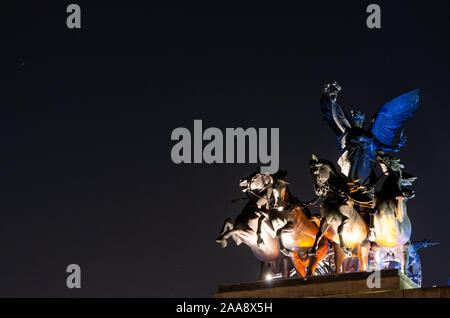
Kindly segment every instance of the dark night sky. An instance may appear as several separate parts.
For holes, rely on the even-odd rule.
[[[219,6],[156,7],[140,2],[124,2],[122,7],[105,1],[94,6],[91,1],[76,1],[82,8],[82,30],[69,30],[66,26],[66,6],[75,1],[60,1],[56,4],[2,6],[0,24],[1,35],[0,86],[0,296],[173,297],[210,297],[220,283],[255,280],[260,266],[245,246],[221,248],[214,242],[224,219],[237,216],[242,206],[229,202],[241,195],[237,181],[254,170],[255,164],[177,165],[172,163],[170,134],[175,127],[193,128],[193,119],[202,119],[204,127],[280,127],[280,166],[289,171],[290,188],[295,195],[306,201],[314,196],[307,164],[312,153],[333,160],[338,159],[333,132],[321,121],[319,101],[323,84],[336,80],[344,87],[340,102],[347,109],[358,107],[370,115],[390,99],[416,88],[424,94],[418,113],[407,124],[408,144],[399,154],[408,170],[420,178],[415,185],[416,199],[409,201],[408,210],[413,226],[412,240],[437,240],[441,245],[421,251],[425,285],[445,285],[450,274],[448,190],[449,169],[450,107],[448,103],[450,82],[448,2],[380,1],[382,12],[382,30],[369,30],[365,25],[367,1],[338,1],[297,6],[255,4],[248,8],[226,2]],[[65,268],[73,262],[82,267],[82,289],[67,290]]]

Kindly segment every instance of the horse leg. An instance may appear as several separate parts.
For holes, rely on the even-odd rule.
[[[400,260],[401,271],[406,275],[407,275],[407,269],[409,261],[409,252],[410,242],[408,242],[402,246],[402,254],[403,254]]]
[[[326,222],[325,217],[322,217],[320,221],[318,232],[317,232],[314,243],[309,253],[308,254],[309,256],[313,256],[316,255],[318,247],[318,244],[322,238],[325,232],[326,233],[328,231],[329,225],[327,222],[326,226],[324,230],[325,222]]]
[[[404,210],[404,197],[397,197],[397,207],[394,209],[394,213],[396,217],[399,222],[403,222],[405,213]]]
[[[305,258],[305,260],[301,259],[297,252],[292,252],[291,255],[291,259],[297,272],[300,277],[305,278],[306,276],[306,266],[308,265],[309,261],[308,262],[308,257]]]
[[[289,259],[288,257],[283,257],[283,277],[289,277],[288,265]]]
[[[266,280],[268,275],[270,275],[271,276],[273,272],[273,267],[271,263],[270,262],[266,262],[260,261],[260,270],[259,279],[262,280]]]
[[[261,266],[260,275],[259,274],[260,280],[266,280],[270,277],[273,277],[276,267],[276,262],[260,262]]]
[[[224,223],[220,232],[220,234],[216,241],[219,243],[221,242],[218,242],[222,240],[221,237],[226,232],[232,229],[233,229],[233,224],[231,219],[229,218],[227,218],[224,222]]]
[[[343,228],[346,223],[346,222],[348,219],[349,218],[344,215],[342,215],[342,217],[341,222],[337,228],[340,244],[342,250],[345,254],[347,257],[351,257],[352,255],[351,249],[345,247],[345,245],[343,237]]]
[[[382,269],[379,263],[379,248],[377,244],[376,243],[372,243],[370,247],[371,253],[373,258],[372,261],[373,262],[372,265],[375,269],[376,270],[380,270]]]
[[[369,233],[368,237],[371,242],[374,242],[376,240],[376,236],[374,228],[374,223],[375,213],[377,212],[373,211],[370,211],[372,212],[369,212],[370,219],[369,226]]]
[[[345,256],[341,248],[338,243],[333,243],[334,254],[335,270],[335,274],[340,274],[342,271],[342,266],[343,260],[345,257]]]
[[[265,218],[266,217],[262,215],[258,218],[257,229],[257,233],[256,231],[257,237],[257,246],[259,247],[262,242],[263,244],[263,240],[261,236],[261,227],[262,223]]]
[[[224,248],[227,246],[227,239],[238,231],[240,230],[238,229],[232,229],[230,230],[229,230],[223,234],[219,236],[216,240],[216,242],[221,244],[223,249]],[[238,243],[237,245],[239,245]]]
[[[289,230],[293,228],[293,226],[292,222],[288,222],[281,228],[277,230],[276,235],[277,238],[279,243],[279,248],[282,253],[286,256],[290,256],[288,251],[286,249],[282,241],[281,235],[284,230]]]
[[[261,261],[260,262],[260,271],[259,278],[260,280],[264,280],[265,278],[265,263]]]
[[[317,265],[326,255],[328,251],[329,247],[328,240],[324,237],[319,241],[319,246],[316,252],[316,255],[310,257],[307,275],[308,277],[313,275],[315,271]]]
[[[356,246],[357,251],[357,255],[359,262],[360,267],[360,271],[367,271],[368,267],[368,242],[364,242],[359,244]]]

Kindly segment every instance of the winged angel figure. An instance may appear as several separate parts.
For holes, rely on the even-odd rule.
[[[337,82],[326,85],[321,101],[321,111],[325,122],[330,126],[337,136],[337,143],[340,154],[338,163],[341,168],[341,172],[351,179],[357,181],[360,185],[371,186],[376,182],[375,170],[376,154],[377,150],[397,152],[406,142],[406,136],[403,128],[401,132],[399,141],[395,146],[393,143],[397,129],[403,126],[405,122],[415,114],[419,104],[419,92],[417,89],[396,98],[387,103],[372,117],[372,121],[368,130],[363,128],[365,114],[358,110],[356,111],[352,110],[349,117],[337,102],[337,96],[341,89]]]

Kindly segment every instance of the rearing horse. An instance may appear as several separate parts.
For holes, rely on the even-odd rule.
[[[314,243],[318,230],[319,219],[311,217],[307,207],[315,204],[313,203],[305,203],[298,200],[290,193],[285,180],[286,176],[286,172],[280,171],[273,176],[273,185],[272,193],[276,204],[268,212],[264,213],[262,217],[266,217],[272,226],[269,230],[272,236],[277,237],[281,252],[290,257],[295,267],[298,274],[302,277],[306,277],[306,266],[310,275],[314,274],[316,266],[327,254],[329,247],[328,239],[324,237],[319,241],[317,253],[313,258],[308,258],[308,254]]]
[[[228,218],[225,221],[220,234],[216,241],[222,245],[222,247],[226,247],[228,238],[233,238],[237,246],[244,242],[250,248],[254,256],[263,264],[269,264],[274,266],[282,256],[279,249],[278,239],[270,235],[268,230],[272,226],[267,222],[260,222],[261,213],[269,208],[270,204],[270,198],[266,191],[272,183],[272,177],[269,175],[262,175],[255,173],[246,178],[240,180],[240,184],[242,191],[247,193],[248,197],[248,202],[238,216],[233,224],[232,220]],[[261,235],[263,242],[257,243],[258,239],[257,230],[262,227],[263,230]],[[259,278],[263,279],[263,270]]]
[[[236,219],[234,226],[230,219],[226,220],[220,235],[216,241],[226,247],[226,239],[232,237],[238,245],[243,242],[249,246],[256,258],[265,263],[274,263],[283,255],[280,251],[280,246],[292,261],[298,274],[302,277],[306,277],[306,266],[310,263],[309,269],[313,272],[317,264],[326,254],[328,250],[328,242],[325,238],[319,242],[319,246],[316,257],[312,261],[305,257],[300,257],[299,253],[307,251],[312,247],[318,230],[317,222],[308,218],[302,207],[289,205],[294,201],[286,186],[286,182],[279,175],[272,175],[256,172],[247,178],[241,179],[240,184],[244,192],[248,193],[249,201],[241,213]]]
[[[383,171],[387,176],[380,191],[375,194],[375,204],[374,213],[371,214],[371,226],[373,226],[374,237],[370,237],[378,246],[387,249],[399,260],[403,273],[408,263],[408,252],[409,242],[412,230],[410,221],[407,214],[406,199],[413,197],[413,191],[403,187],[411,184],[417,178],[402,171],[404,167],[397,158],[379,151],[377,155],[377,161],[381,166]],[[379,264],[380,260],[379,253],[375,253],[375,258],[380,268],[384,268],[382,264]]]
[[[336,264],[336,273],[340,273],[344,255],[351,256],[355,254],[359,258],[360,270],[365,271],[368,266],[368,240],[366,240],[368,232],[368,227],[362,218],[355,209],[350,198],[350,193],[360,188],[344,175],[336,170],[335,166],[330,161],[323,159],[318,159],[314,154],[310,164],[310,171],[313,181],[314,189],[317,195],[324,198],[321,208],[322,219],[316,241],[319,242],[323,235],[327,235],[335,244],[335,252],[341,250],[336,246],[340,246],[342,252],[337,255]],[[317,244],[316,243],[310,255],[314,255]]]

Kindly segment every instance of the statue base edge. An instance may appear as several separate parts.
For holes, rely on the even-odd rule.
[[[375,288],[369,288],[367,281],[372,272],[363,272],[343,273],[338,275],[314,276],[306,280],[299,278],[288,278],[276,279],[268,281],[259,281],[220,285],[217,293],[213,294],[213,298],[301,298],[312,297],[316,298],[327,297],[339,298],[346,297],[369,298],[450,298],[450,286],[424,288],[420,288],[404,274],[396,269],[390,269],[380,271],[380,276],[379,285],[375,284]],[[372,278],[368,280],[374,282]]]

